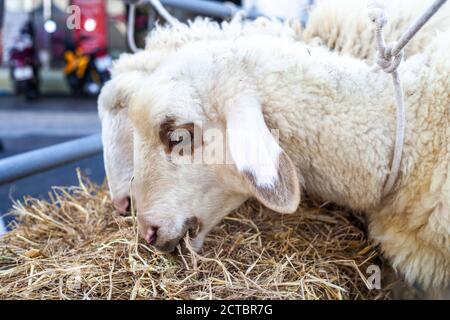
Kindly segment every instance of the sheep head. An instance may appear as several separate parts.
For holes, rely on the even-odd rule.
[[[150,243],[162,251],[172,252],[187,232],[192,232],[194,248],[200,249],[208,232],[224,217],[250,197],[254,197],[267,207],[281,213],[291,213],[295,211],[300,201],[299,183],[296,171],[289,157],[281,148],[265,123],[261,106],[254,95],[246,94],[234,98],[220,106],[220,110],[214,117],[206,111],[207,107],[202,104],[195,90],[191,86],[178,83],[174,80],[168,80],[165,84],[162,79],[156,78],[152,85],[145,86],[134,98],[130,106],[130,114],[134,128],[134,176],[132,191],[137,211],[138,223],[141,235]]]

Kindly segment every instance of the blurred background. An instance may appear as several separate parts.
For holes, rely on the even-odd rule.
[[[52,186],[77,185],[76,167],[95,182],[101,184],[105,177],[98,135],[94,137],[94,148],[80,156],[81,152],[74,149],[88,148],[89,143],[79,142],[66,147],[72,154],[55,164],[47,164],[61,149],[42,149],[82,137],[97,134],[101,131],[96,106],[96,98],[102,86],[109,78],[109,69],[113,60],[124,52],[130,52],[134,45],[143,48],[146,34],[158,21],[164,22],[146,1],[141,1],[135,7],[134,19],[129,19],[130,5],[139,2],[131,0],[0,0],[0,225],[0,235],[12,217],[4,216],[10,209],[14,200],[29,195],[35,197],[46,197]],[[183,21],[193,18],[197,15],[208,16],[219,21],[228,18],[238,9],[244,8],[250,16],[271,15],[281,18],[296,17],[306,21],[308,7],[314,4],[312,0],[246,0],[240,1],[172,0],[162,2],[172,15]],[[127,34],[131,27],[133,43],[128,43]],[[24,153],[30,151],[37,151],[32,158]],[[2,174],[10,174],[9,179],[2,178]]]

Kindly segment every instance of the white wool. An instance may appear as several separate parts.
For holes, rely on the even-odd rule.
[[[227,127],[235,122],[238,128],[261,132],[274,128],[280,131],[280,147],[289,156],[298,172],[301,185],[308,193],[321,199],[366,212],[370,221],[369,232],[392,263],[411,283],[416,282],[425,288],[450,286],[450,165],[448,119],[450,83],[450,30],[436,35],[424,52],[408,59],[399,69],[404,84],[407,122],[404,153],[398,183],[391,197],[383,198],[382,189],[389,170],[395,132],[395,103],[390,77],[382,72],[375,72],[361,60],[332,53],[322,48],[310,48],[304,44],[267,36],[247,36],[234,41],[207,41],[192,43],[183,47],[158,68],[158,72],[146,79],[131,110],[135,132],[139,136],[140,146],[136,147],[135,178],[140,180],[136,191],[141,195],[137,202],[147,214],[141,217],[142,225],[151,224],[156,220],[162,227],[160,235],[180,236],[168,226],[173,217],[190,214],[191,203],[201,203],[199,218],[210,228],[235,206],[237,199],[227,199],[225,195],[236,194],[246,195],[245,186],[234,181],[241,170],[251,170],[262,185],[273,182],[274,171],[260,168],[247,154],[255,148],[264,149],[271,142],[266,134],[258,134],[253,145],[244,138],[231,139],[229,148],[238,150],[233,155],[238,172],[221,167],[201,166],[172,167],[159,157],[160,143],[152,134],[169,114],[181,123],[209,119],[218,127]],[[292,183],[279,192],[251,193],[267,205],[278,199],[291,196]],[[281,154],[270,146],[266,151],[270,162],[273,154]],[[238,103],[243,94],[254,98]],[[204,193],[213,189],[215,194],[205,198]],[[261,114],[254,105],[255,100],[261,107]],[[156,106],[145,102],[158,101]]]
[[[341,0],[319,5],[313,11],[305,33],[297,23],[283,23],[262,18],[250,23],[237,20],[220,24],[203,19],[196,20],[189,25],[173,28],[159,27],[149,37],[145,51],[134,55],[123,55],[114,66],[114,78],[134,70],[149,78],[159,69],[164,76],[167,63],[172,65],[171,73],[179,67],[189,75],[190,90],[171,90],[172,97],[185,93],[195,92],[192,86],[217,91],[204,93],[195,102],[195,108],[179,110],[179,114],[217,119],[217,102],[223,102],[236,94],[234,85],[244,79],[243,85],[250,87],[248,92],[257,92],[267,127],[281,129],[281,146],[290,156],[301,174],[299,179],[308,192],[323,199],[368,212],[370,223],[369,230],[374,239],[378,239],[386,255],[411,283],[417,281],[425,287],[446,285],[450,280],[450,231],[450,184],[446,178],[449,171],[447,148],[449,139],[445,126],[450,93],[448,71],[449,33],[439,34],[439,30],[449,30],[449,9],[448,5],[421,30],[406,51],[407,63],[400,68],[405,90],[408,123],[401,177],[396,195],[382,203],[381,190],[388,171],[394,133],[395,111],[392,89],[388,76],[371,72],[363,61],[328,53],[329,49],[370,61],[375,53],[372,24],[367,18],[366,3],[354,7],[357,0]],[[206,187],[194,178],[201,170],[197,168],[188,172],[197,183],[192,189],[177,187],[171,189],[171,198],[184,196],[190,205],[183,214],[195,208],[217,212],[201,232],[202,238],[226,214],[247,198],[234,198],[220,190],[222,181],[215,184],[211,174],[205,180],[210,184]],[[195,45],[210,47],[223,46],[236,49],[216,55],[234,62],[236,55],[242,60],[224,66],[214,79],[208,79],[209,59],[202,60],[199,53],[195,64],[189,63],[189,57],[178,52],[188,46],[195,52]],[[392,10],[386,34],[387,40],[395,39],[421,11],[419,1],[409,2],[402,10]],[[152,193],[154,204],[162,207],[153,214],[176,212],[187,204],[164,199],[164,195]],[[117,104],[115,90],[99,106],[99,112],[117,112],[117,105],[127,108],[130,103]],[[270,184],[274,175],[273,169],[265,170],[250,165],[262,185]],[[154,174],[160,190],[168,189],[169,181],[160,176],[167,168],[158,162],[159,168]],[[152,83],[153,87],[144,87],[143,81],[136,84],[136,91],[164,92],[162,84]],[[235,154],[238,169],[243,170],[248,157],[241,159]],[[248,125],[252,130],[265,132],[256,121]],[[140,168],[155,165],[156,161],[140,161]],[[117,80],[117,87],[129,87],[129,81]],[[202,200],[191,198],[190,191],[202,194]],[[267,150],[269,155],[278,154],[275,146]],[[117,142],[108,135],[104,135],[112,146]],[[325,44],[324,48],[316,48],[311,42]],[[433,186],[433,192],[427,192],[427,183]],[[199,104],[201,98],[214,103]],[[245,147],[238,139],[236,145],[241,149]],[[138,139],[140,149],[147,143]],[[251,68],[255,65],[264,66],[256,71]],[[183,95],[183,106],[190,105]],[[305,45],[297,42],[301,39],[311,44]],[[155,101],[170,101],[159,96]],[[263,133],[264,141],[270,141],[269,137]],[[232,186],[240,184],[233,180]],[[159,224],[166,218],[160,217]],[[220,203],[226,197],[226,203]]]
[[[368,17],[368,8],[371,1],[367,0],[319,0],[310,13],[308,22],[302,34],[302,39],[306,42],[320,44],[334,51],[340,52],[366,60],[372,61],[376,52],[374,37],[374,25]],[[386,42],[398,39],[406,30],[408,26],[418,18],[431,3],[431,1],[413,0],[391,0],[383,1],[389,22],[385,29]],[[405,49],[406,58],[423,51],[437,32],[447,30],[450,26],[450,5],[444,5],[436,15],[418,32]]]

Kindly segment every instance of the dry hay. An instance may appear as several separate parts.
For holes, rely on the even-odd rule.
[[[280,215],[263,208],[258,203],[249,201],[227,218],[207,238],[203,251],[198,255],[188,248],[171,255],[159,253],[138,239],[133,217],[121,217],[113,209],[106,188],[96,186],[83,179],[78,187],[54,188],[49,201],[27,198],[21,203],[15,204],[13,213],[17,215],[20,222],[12,231],[0,240],[0,298],[5,299],[232,299],[389,299],[390,286],[384,283],[381,290],[368,290],[366,267],[372,264],[380,265],[381,261],[376,250],[368,240],[358,217],[343,210],[310,204],[292,215]]]

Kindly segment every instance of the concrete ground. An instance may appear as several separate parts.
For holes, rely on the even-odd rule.
[[[58,136],[80,136],[95,133],[100,131],[100,125],[96,111],[70,110],[54,110],[44,109],[37,105],[31,110],[22,110],[18,108],[15,110],[4,110],[0,106],[0,137],[5,139],[15,137],[21,137],[29,135]],[[2,103],[6,98],[0,98]],[[62,105],[61,108],[66,106]]]
[[[5,149],[0,150],[0,159],[13,155],[77,138],[101,131],[96,108],[96,100],[86,98],[78,99],[62,95],[54,96],[45,96],[34,102],[30,103],[19,97],[6,96],[0,97],[0,138]],[[7,185],[0,185],[0,216],[10,211],[13,201],[22,199],[28,195],[41,198],[46,198],[52,186],[65,186],[77,184],[76,168],[79,168],[94,181],[99,184],[103,182],[105,175],[102,155],[99,155],[23,179]],[[6,223],[10,222],[11,218],[6,216]]]

